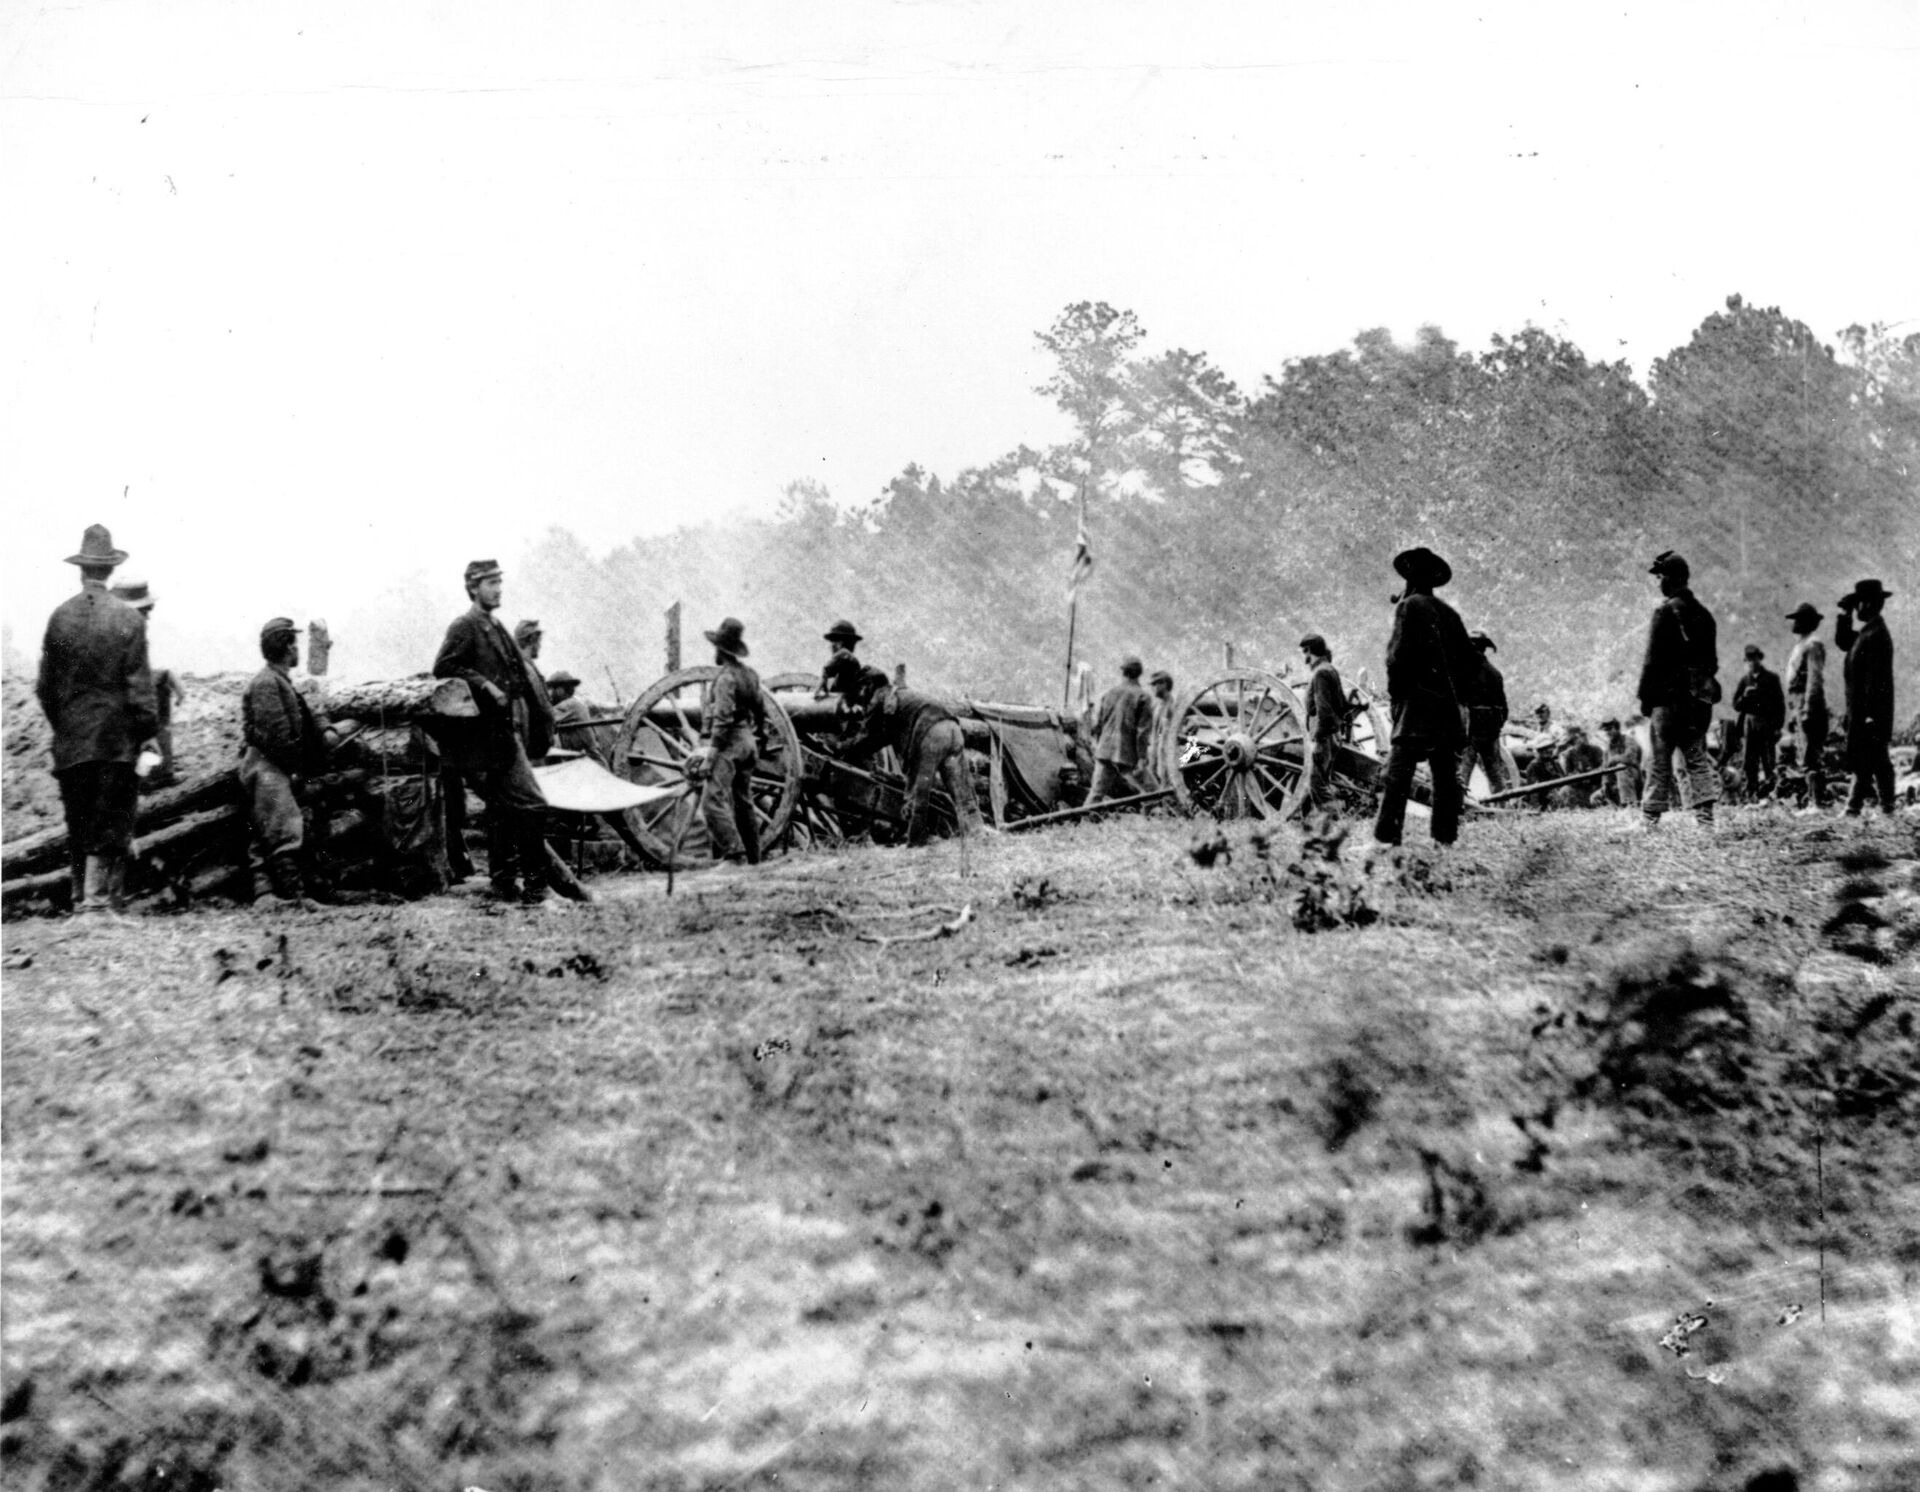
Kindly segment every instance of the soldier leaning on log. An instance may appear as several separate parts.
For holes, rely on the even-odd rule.
[[[1714,704],[1719,700],[1717,630],[1713,616],[1689,589],[1690,569],[1686,560],[1670,550],[1657,555],[1648,572],[1657,577],[1664,600],[1653,611],[1638,692],[1640,705],[1650,722],[1651,748],[1642,812],[1648,828],[1656,828],[1676,794],[1674,759],[1678,753],[1688,774],[1690,804],[1700,824],[1712,826],[1720,782],[1705,742]]]
[[[266,664],[250,681],[241,701],[243,747],[238,777],[248,804],[250,822],[273,897],[284,906],[309,908],[301,860],[306,840],[306,820],[297,796],[300,779],[325,770],[328,745],[324,730],[289,675],[298,662],[299,630],[290,618],[274,617],[261,626],[259,647]]]
[[[81,590],[52,613],[45,635],[35,694],[53,730],[52,756],[70,840],[72,901],[77,914],[117,911],[123,903],[127,859],[130,854],[137,792],[136,758],[159,728],[143,614],[108,593],[107,580],[128,555],[115,547],[105,525],[87,527],[80,551],[65,560],[81,569]]]
[[[1403,837],[1405,811],[1418,763],[1428,763],[1432,779],[1431,835],[1436,844],[1447,845],[1456,841],[1463,797],[1458,770],[1458,751],[1467,743],[1467,682],[1479,661],[1458,613],[1432,593],[1449,582],[1453,573],[1445,559],[1420,546],[1395,555],[1392,566],[1407,584],[1398,599],[1386,660],[1392,715],[1391,744],[1384,773],[1374,839],[1382,845],[1398,845]]]
[[[1847,701],[1846,742],[1852,779],[1846,814],[1859,817],[1869,796],[1876,796],[1882,813],[1891,814],[1895,809],[1890,749],[1895,707],[1892,639],[1882,613],[1889,593],[1878,579],[1863,579],[1838,604],[1840,613],[1835,628],[1835,645],[1846,654],[1843,670]]]
[[[503,591],[503,570],[494,560],[476,560],[466,567],[464,581],[473,605],[450,624],[432,669],[436,678],[465,680],[480,713],[476,720],[445,722],[439,731],[443,750],[460,777],[473,786],[487,804],[488,874],[494,896],[536,905],[546,901],[550,878],[543,829],[545,803],[531,772],[528,747],[543,755],[552,743],[552,713],[546,695],[513,638],[495,616]]]
[[[932,833],[931,796],[936,785],[943,784],[952,798],[962,834],[976,832],[981,824],[966,754],[963,730],[953,713],[935,699],[891,682],[882,669],[866,668],[856,686],[862,713],[858,732],[840,754],[848,761],[861,761],[890,746],[897,754],[910,784],[906,842],[911,846],[925,845]]]

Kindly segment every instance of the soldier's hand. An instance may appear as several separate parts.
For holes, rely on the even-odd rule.
[[[489,680],[480,680],[480,685],[491,702],[500,708],[506,708],[508,704],[508,699],[504,691],[497,685]]]

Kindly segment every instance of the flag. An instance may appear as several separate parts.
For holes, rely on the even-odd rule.
[[[1072,563],[1067,591],[1068,600],[1073,600],[1081,583],[1091,574],[1093,563],[1089,540],[1082,520],[1077,529],[1075,551]]]

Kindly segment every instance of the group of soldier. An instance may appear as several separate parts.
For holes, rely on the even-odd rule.
[[[179,686],[149,663],[145,623],[155,601],[144,582],[110,580],[127,556],[97,524],[68,561],[81,570],[81,590],[53,613],[45,635],[36,694],[53,728],[53,765],[69,830],[73,904],[82,913],[116,909],[123,895],[140,775],[171,768],[169,712]],[[588,721],[573,674],[540,675],[538,622],[509,631],[497,617],[505,579],[497,561],[476,560],[464,572],[470,607],[449,625],[431,672],[466,683],[475,713],[436,732],[445,765],[456,875],[465,871],[459,808],[470,785],[487,805],[488,874],[495,897],[540,904],[552,888],[579,895],[546,846],[546,805],[530,766],[551,749],[559,729]],[[1418,766],[1429,768],[1434,842],[1456,840],[1469,775],[1478,761],[1496,792],[1507,785],[1500,739],[1508,708],[1493,642],[1435,594],[1453,578],[1447,561],[1422,546],[1394,556],[1400,582],[1386,664],[1393,725],[1373,834],[1382,845],[1399,844]],[[1695,818],[1710,825],[1722,785],[1707,740],[1720,689],[1716,620],[1691,590],[1688,562],[1669,550],[1651,564],[1663,597],[1652,613],[1637,693],[1652,745],[1644,761],[1616,718],[1602,722],[1606,744],[1560,755],[1563,766],[1616,768],[1605,788],[1640,809],[1651,828],[1677,803],[1676,762]],[[894,750],[908,780],[907,842],[921,844],[933,833],[933,791],[947,789],[962,833],[981,827],[962,727],[948,706],[859,659],[860,632],[844,619],[822,634],[829,651],[817,693],[839,698],[845,717],[836,755],[855,763]],[[303,904],[301,778],[324,769],[332,742],[293,679],[302,628],[275,616],[260,628],[261,668],[243,694],[240,778],[271,893],[281,902]],[[705,633],[718,669],[701,707],[700,742],[685,764],[717,860],[756,864],[763,850],[751,787],[767,725],[767,701],[738,618]],[[1804,602],[1788,615],[1795,635],[1784,685],[1754,644],[1733,697],[1747,785],[1756,793],[1776,777],[1781,732],[1797,728],[1799,761],[1817,809],[1830,717],[1820,611]],[[1845,812],[1858,815],[1870,798],[1892,811],[1893,644],[1882,613],[1890,594],[1877,579],[1863,579],[1840,602],[1832,645],[1844,655],[1845,743],[1853,783]],[[1093,713],[1091,804],[1150,794],[1164,782],[1174,680],[1129,658]],[[1307,802],[1334,809],[1336,750],[1355,713],[1324,637],[1300,639],[1307,679]]]
[[[1456,841],[1469,775],[1477,760],[1496,794],[1508,785],[1500,738],[1508,713],[1504,681],[1488,655],[1497,649],[1485,632],[1469,632],[1457,612],[1435,594],[1453,578],[1448,562],[1422,546],[1397,554],[1392,565],[1401,582],[1386,660],[1392,727],[1373,836],[1380,845],[1399,845],[1417,768],[1426,764],[1431,778],[1431,838],[1442,846]],[[1690,567],[1682,555],[1667,550],[1649,566],[1663,597],[1652,613],[1637,691],[1651,746],[1644,756],[1616,717],[1603,721],[1604,747],[1576,736],[1557,764],[1574,778],[1607,771],[1600,793],[1639,807],[1648,828],[1656,827],[1680,797],[1677,773],[1685,775],[1685,801],[1699,822],[1712,825],[1722,777],[1707,744],[1715,706],[1721,699],[1716,619],[1690,588]],[[1732,699],[1746,788],[1755,797],[1776,786],[1780,736],[1791,724],[1801,737],[1797,750],[1814,812],[1824,805],[1821,768],[1831,719],[1825,680],[1826,646],[1817,636],[1822,613],[1804,601],[1787,616],[1796,637],[1784,682],[1764,666],[1764,651],[1755,643],[1745,647],[1747,666]],[[1845,743],[1852,784],[1845,812],[1856,817],[1871,800],[1888,813],[1895,808],[1891,745],[1894,718],[1893,645],[1882,611],[1891,594],[1878,579],[1863,579],[1839,603],[1833,645],[1844,657]],[[1310,673],[1307,695],[1309,804],[1333,810],[1336,751],[1352,712],[1325,640],[1314,633],[1300,642]]]

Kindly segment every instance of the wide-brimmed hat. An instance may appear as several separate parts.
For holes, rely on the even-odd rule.
[[[111,594],[125,603],[144,612],[152,609],[157,599],[150,592],[148,584],[144,579],[124,575],[109,588]]]
[[[1497,646],[1488,634],[1482,630],[1473,630],[1468,635],[1469,641],[1477,648],[1482,651],[1498,651]]]
[[[1155,685],[1165,684],[1171,687],[1173,680],[1171,674],[1165,670],[1156,670],[1150,675],[1149,682]]]
[[[1672,550],[1661,552],[1652,562],[1648,573],[1656,575],[1670,575],[1680,580],[1684,581],[1690,578],[1690,567],[1685,558]]]
[[[503,571],[498,561],[493,559],[479,559],[470,562],[465,568],[464,577],[465,584],[470,587],[482,580],[502,576]]]
[[[276,616],[263,623],[260,630],[260,639],[263,643],[271,636],[277,633],[297,635],[304,630],[296,625],[292,619],[284,616]]]
[[[1801,602],[1795,610],[1785,615],[1787,620],[1808,625],[1817,625],[1823,618],[1823,614],[1809,602]]]
[[[1894,593],[1886,590],[1879,579],[1864,579],[1857,582],[1851,594],[1851,599],[1856,602],[1864,600],[1885,600]]]
[[[823,640],[839,643],[856,644],[864,639],[850,620],[843,619],[835,622],[829,630],[823,634]]]
[[[744,640],[744,624],[737,618],[724,618],[717,629],[705,631],[703,636],[719,650],[737,658],[749,657],[749,650]]]
[[[1749,644],[1745,646],[1743,651],[1746,658],[1750,660],[1759,661],[1764,659],[1764,651],[1756,644]]]
[[[1395,571],[1410,583],[1423,584],[1438,588],[1450,582],[1452,575],[1451,567],[1445,559],[1423,546],[1402,551],[1394,557],[1392,564]]]
[[[114,546],[109,530],[105,525],[95,524],[85,528],[80,552],[67,557],[65,562],[76,565],[111,567],[124,563],[129,555]]]
[[[547,676],[546,681],[549,687],[562,686],[578,687],[581,683],[580,679],[563,668]]]

